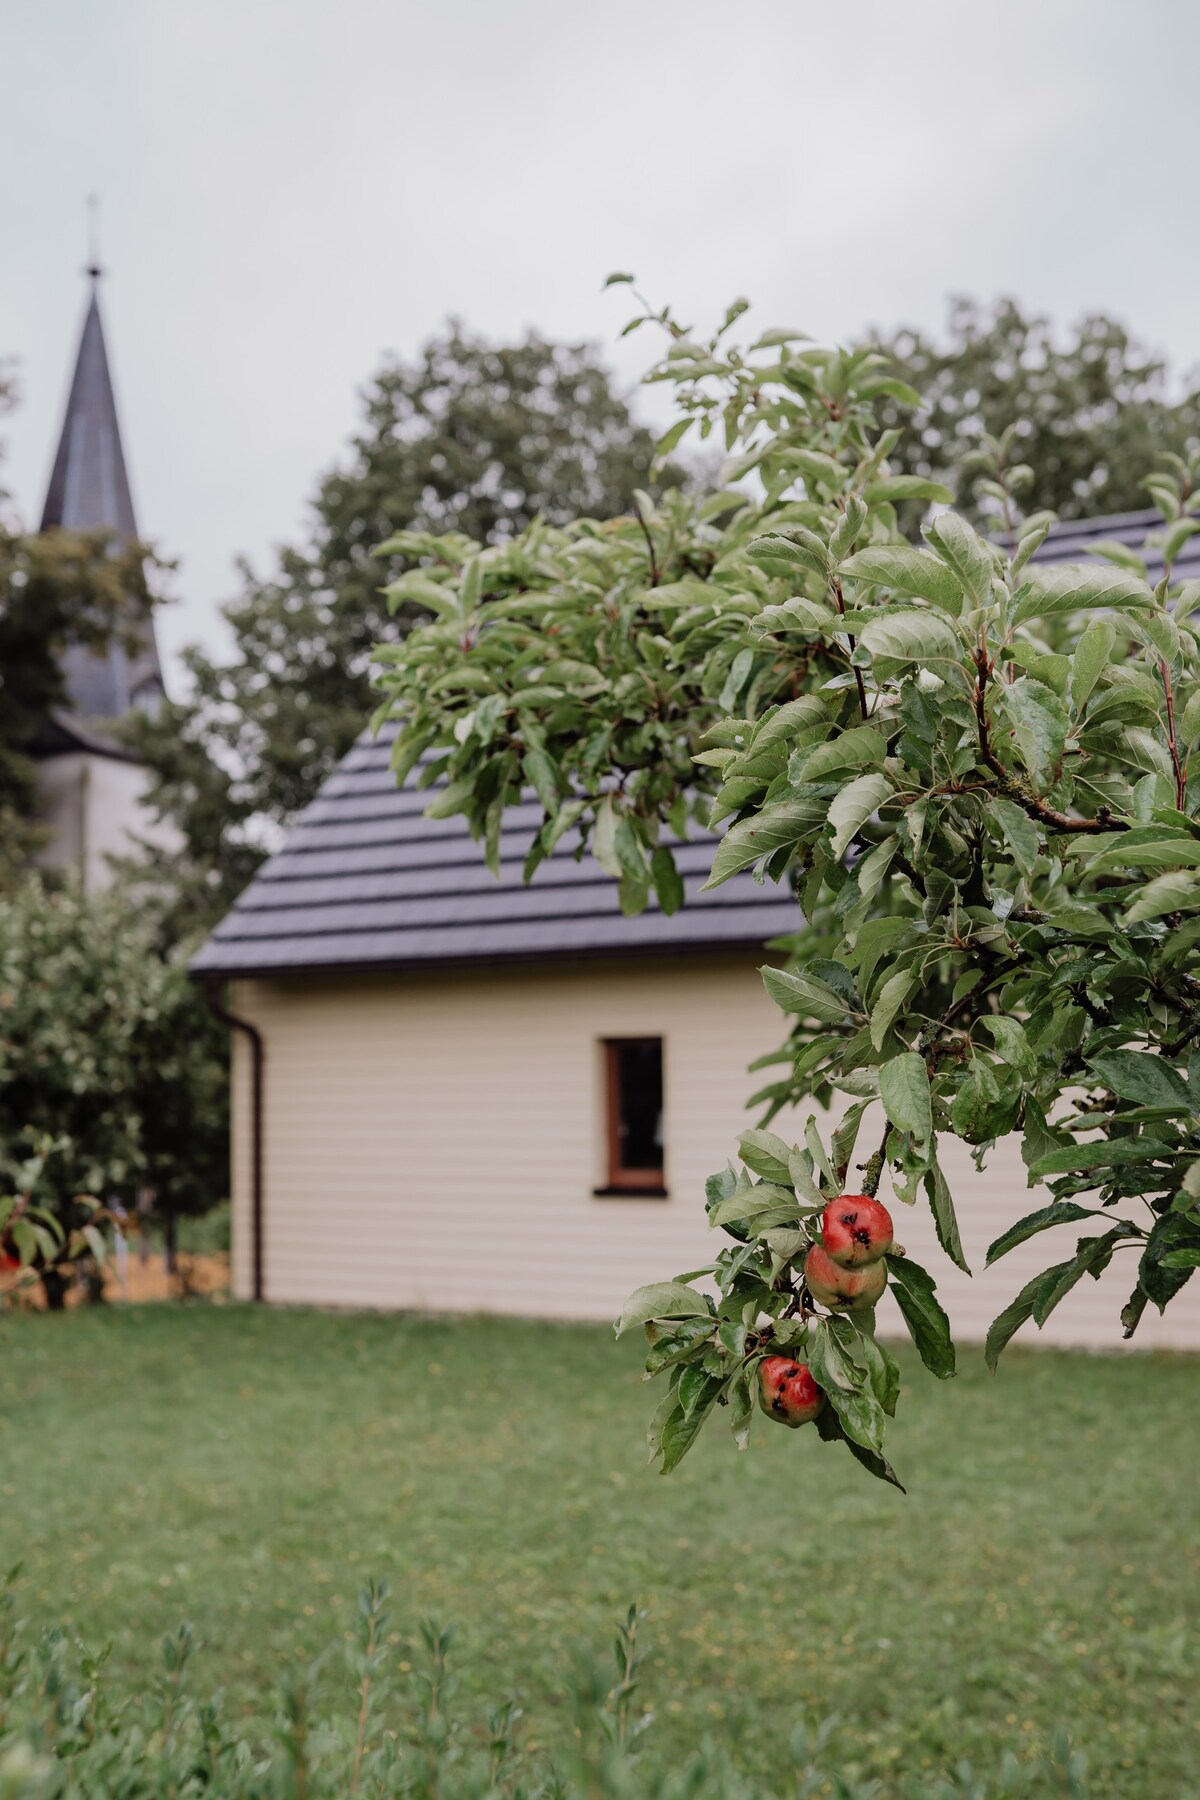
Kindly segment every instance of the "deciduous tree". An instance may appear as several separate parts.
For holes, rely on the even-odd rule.
[[[453,323],[411,362],[386,363],[364,392],[363,417],[347,461],[324,476],[314,498],[307,542],[282,549],[276,571],[265,576],[242,564],[243,594],[225,611],[235,639],[234,657],[225,662],[194,648],[185,659],[192,692],[138,731],[134,742],[158,774],[150,800],[172,816],[185,835],[184,855],[154,859],[165,886],[177,896],[170,920],[177,933],[211,922],[227,908],[260,861],[272,832],[307,803],[365,725],[374,704],[369,668],[378,641],[397,642],[419,609],[389,610],[380,589],[405,566],[400,552],[382,562],[373,554],[380,541],[402,528],[465,532],[484,544],[512,541],[539,519],[560,527],[580,509],[600,519],[628,510],[635,487],[649,480],[655,437],[634,418],[589,346],[553,343],[533,333],[517,345],[494,345]]]

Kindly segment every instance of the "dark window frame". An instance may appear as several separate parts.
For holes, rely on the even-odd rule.
[[[661,1071],[665,1072],[665,1049],[663,1037],[659,1035],[602,1039],[605,1121],[606,1185],[593,1190],[596,1197],[631,1198],[666,1198],[668,1192],[665,1179],[665,1129],[663,1147],[663,1164],[658,1167],[641,1168],[629,1167],[622,1163],[621,1052],[629,1048],[653,1045],[658,1049]],[[665,1123],[665,1082],[664,1078],[664,1119]]]

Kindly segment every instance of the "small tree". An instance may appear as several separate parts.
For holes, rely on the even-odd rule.
[[[945,1254],[965,1268],[954,1201],[937,1155],[940,1135],[958,1136],[983,1160],[996,1139],[1017,1129],[1032,1181],[1050,1177],[1054,1195],[990,1246],[989,1261],[1039,1232],[1066,1230],[1073,1244],[997,1318],[987,1341],[990,1364],[1026,1319],[1041,1324],[1077,1281],[1129,1257],[1128,1334],[1148,1303],[1165,1308],[1200,1261],[1200,839],[1188,754],[1200,735],[1200,649],[1191,619],[1200,584],[1173,585],[1170,566],[1199,521],[1194,465],[1177,458],[1153,483],[1166,576],[1152,588],[1139,561],[1039,567],[1030,561],[1051,521],[1019,516],[1006,443],[991,440],[991,496],[1009,524],[1003,544],[988,541],[954,511],[930,518],[919,549],[898,531],[897,506],[951,500],[936,482],[892,471],[898,431],[878,429],[878,407],[919,403],[876,354],[805,348],[795,331],[767,331],[747,353],[725,347],[741,301],[703,342],[662,312],[671,347],[652,376],[676,387],[681,416],[659,445],[665,455],[689,432],[722,435],[729,457],[717,494],[639,497],[631,518],[535,526],[506,545],[408,535],[384,547],[425,561],[391,587],[394,605],[418,601],[437,618],[391,650],[380,717],[397,719],[396,773],[445,778],[437,809],[462,811],[494,860],[501,812],[531,787],[546,809],[526,875],[569,830],[619,882],[625,908],[682,900],[669,842],[694,822],[723,827],[708,886],[744,870],[793,885],[799,900],[795,954],[762,977],[791,1024],[785,1074],[760,1092],[770,1114],[806,1097],[845,1109],[829,1138],[810,1117],[799,1146],[761,1128],[742,1134],[739,1161],[708,1182],[708,1216],[726,1238],[708,1270],[717,1298],[677,1278],[638,1291],[618,1327],[644,1326],[668,1392],[651,1428],[653,1452],[672,1468],[719,1403],[744,1445],[757,1393],[770,1402],[770,1355],[805,1362],[828,1400],[816,1422],[876,1474],[895,1480],[882,1449],[900,1378],[867,1310],[818,1306],[810,1257],[826,1236],[823,1212],[843,1192],[867,1115],[881,1132],[857,1187],[874,1197],[885,1168],[899,1201],[928,1200]],[[941,1378],[954,1373],[954,1349],[932,1276],[896,1249],[881,1264],[926,1367]]]
[[[227,1107],[224,1035],[178,960],[164,960],[127,896],[115,888],[87,897],[74,888],[55,892],[31,878],[9,898],[0,900],[0,1176],[19,1186],[16,1174],[39,1143],[53,1143],[32,1199],[53,1211],[64,1233],[78,1232],[89,1219],[74,1197],[85,1196],[133,1209],[139,1188],[151,1188],[161,1216],[204,1211],[225,1193],[227,1181]],[[48,1298],[61,1304],[61,1282],[47,1283]]]

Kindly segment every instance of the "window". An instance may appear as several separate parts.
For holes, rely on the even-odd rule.
[[[606,1040],[603,1046],[607,1124],[607,1187],[595,1191],[600,1194],[638,1194],[647,1196],[664,1195],[663,1086],[662,1039],[656,1038]]]

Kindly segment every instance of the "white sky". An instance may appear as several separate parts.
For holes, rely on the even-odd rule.
[[[754,322],[846,338],[870,321],[940,324],[948,292],[1009,293],[1065,322],[1094,307],[1115,312],[1183,369],[1200,363],[1200,250],[1194,127],[1200,12],[1189,0],[840,0],[606,0],[0,0],[0,354],[17,358],[24,405],[10,422],[7,479],[27,520],[40,508],[84,300],[85,194],[102,194],[106,324],[142,532],[179,559],[178,596],[159,626],[169,655],[192,639],[224,643],[217,606],[236,592],[235,555],[261,562],[300,528],[316,473],[334,460],[355,422],[357,391],[387,349],[407,355],[452,312],[498,339],[535,325],[552,336],[598,338],[631,386],[652,350],[642,334],[617,346],[629,294],[599,291],[611,268],[633,269],[648,293],[705,322],[738,292],[755,300]]]

